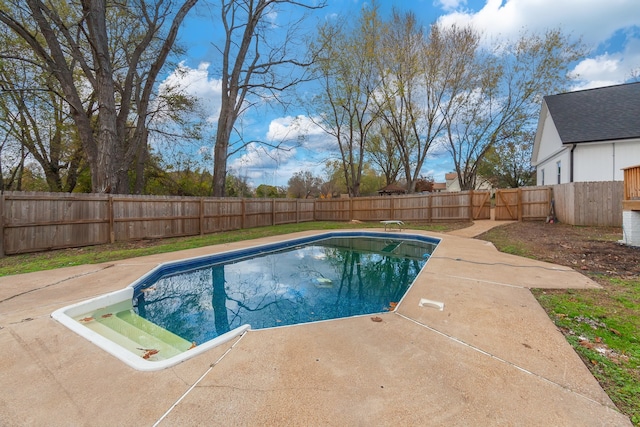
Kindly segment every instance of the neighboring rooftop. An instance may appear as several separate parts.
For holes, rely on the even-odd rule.
[[[405,188],[396,184],[390,184],[379,190],[378,189],[378,193],[382,195],[385,194],[404,194],[407,192]]]
[[[585,90],[545,96],[544,99],[563,144],[640,138],[640,82]]]

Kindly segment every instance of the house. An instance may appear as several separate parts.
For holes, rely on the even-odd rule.
[[[460,183],[456,172],[445,173],[445,182],[433,183],[433,192],[460,192],[461,190]],[[487,180],[477,175],[475,190],[486,190],[490,191],[493,187]]]
[[[537,168],[537,185],[548,185],[575,182],[602,181],[623,181],[623,168],[640,164],[640,82],[545,96],[543,100],[530,163]]]
[[[442,192],[446,191],[446,182],[443,182],[439,183],[437,182],[433,184],[433,189],[432,187],[433,192],[439,193]]]
[[[460,182],[459,184],[458,174],[454,172],[450,172],[445,174],[445,178],[446,192],[456,192],[461,191]]]

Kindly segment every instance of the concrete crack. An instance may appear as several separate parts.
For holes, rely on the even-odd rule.
[[[37,288],[30,289],[20,293],[11,296],[4,299],[0,300],[0,304],[18,297],[28,294],[57,285],[64,282],[81,277],[93,274],[115,266],[115,264],[110,264],[98,269],[68,277],[60,280]]]

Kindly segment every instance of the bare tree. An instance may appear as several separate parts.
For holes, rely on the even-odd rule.
[[[398,155],[396,139],[393,133],[386,127],[384,123],[379,123],[369,137],[365,146],[368,161],[377,169],[381,172],[385,180],[385,185],[395,184],[403,168],[403,163]]]
[[[321,194],[322,179],[313,176],[311,172],[307,171],[301,171],[294,173],[288,182],[288,189],[287,193],[294,198],[301,198],[305,199],[309,197],[317,197]]]
[[[381,47],[376,64],[382,82],[376,99],[379,104],[381,117],[394,140],[409,192],[413,192],[433,145],[443,134],[446,128],[446,119],[458,106],[456,99],[468,86],[468,80],[473,72],[472,68],[473,54],[479,46],[480,36],[469,27],[456,27],[444,28],[437,24],[432,25],[428,34],[424,34],[423,28],[412,13],[401,14],[395,10],[390,21],[386,22],[381,33]]]
[[[423,90],[421,78],[424,74],[423,62],[426,51],[426,41],[421,27],[412,13],[402,15],[394,9],[391,19],[381,26],[381,40],[375,65],[382,81],[375,99],[378,105],[381,119],[384,123],[385,135],[393,147],[394,157],[402,168],[409,192],[413,192],[418,174],[426,156],[430,144],[430,140],[424,140],[428,147],[423,148],[421,131],[423,111],[419,102]],[[395,182],[395,176],[391,182],[387,177],[387,185]],[[394,163],[386,162],[390,167]]]
[[[214,151],[213,196],[224,197],[228,157],[242,149],[249,141],[240,140],[232,142],[231,138],[238,118],[248,109],[254,106],[251,95],[256,95],[256,99],[262,101],[270,97],[276,99],[282,91],[292,87],[305,80],[304,74],[296,74],[294,68],[304,68],[310,65],[310,61],[297,59],[299,54],[294,47],[299,41],[300,24],[307,18],[305,14],[297,20],[289,23],[284,36],[272,34],[274,23],[270,20],[278,7],[285,6],[310,10],[321,8],[324,4],[304,4],[300,1],[288,0],[221,0],[221,16],[225,34],[223,45],[219,47],[222,58],[221,76],[222,92],[220,112],[218,119]],[[278,74],[279,69],[284,74]]]
[[[457,108],[446,115],[448,148],[452,156],[462,191],[475,188],[478,168],[487,152],[496,145],[522,135],[535,124],[542,96],[563,90],[569,82],[568,70],[569,64],[583,56],[585,52],[580,41],[572,41],[559,30],[551,30],[542,35],[523,34],[515,43],[495,47],[493,52],[477,49],[474,54],[473,77],[467,80],[470,84],[457,98]]]
[[[40,0],[6,1],[0,7],[0,22],[22,39],[29,46],[43,71],[56,79],[75,126],[91,171],[92,191],[130,193],[129,170],[134,169],[137,159],[143,159],[146,152],[148,111],[157,78],[172,48],[180,25],[197,0],[186,0],[179,8],[170,1],[154,1],[139,0],[125,4],[103,0],[81,0],[79,4],[58,1],[44,2]],[[138,181],[136,191],[141,189]]]
[[[359,196],[365,153],[366,142],[378,118],[378,108],[374,98],[380,82],[374,65],[380,22],[376,6],[369,10],[363,9],[360,18],[353,28],[344,22],[326,24],[319,29],[319,39],[310,48],[318,58],[316,70],[323,91],[316,99],[315,106],[322,120],[315,123],[336,139],[340,155],[340,160],[348,193],[353,197]]]

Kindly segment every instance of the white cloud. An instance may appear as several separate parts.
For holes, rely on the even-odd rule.
[[[485,35],[487,40],[515,40],[523,31],[540,33],[550,29],[560,28],[567,34],[576,38],[581,37],[586,46],[596,52],[593,56],[578,63],[571,72],[577,76],[574,90],[623,83],[631,77],[631,71],[640,67],[640,17],[637,0],[613,0],[605,2],[600,0],[487,0],[483,7],[476,12],[458,9],[440,17],[438,22],[446,26],[453,25],[471,25]],[[447,0],[445,4],[454,5],[456,0]],[[439,0],[444,4],[446,0]]]
[[[297,149],[293,148],[286,150],[271,148],[255,144],[249,144],[244,154],[236,158],[229,162],[229,170],[234,174],[239,176],[246,177],[251,186],[256,187],[261,184],[281,186],[286,186],[289,179],[294,173],[301,171],[309,171],[316,176],[322,176],[324,167],[324,163],[312,160],[309,156],[305,156],[303,160],[298,157],[299,153]]]
[[[328,135],[307,116],[301,115],[297,116],[287,116],[274,119],[270,122],[265,138],[266,142],[275,145],[272,147],[257,143],[252,143],[248,145],[242,155],[231,159],[228,166],[233,173],[247,178],[253,186],[263,183],[271,185],[286,186],[288,179],[295,173],[301,171],[309,171],[316,176],[322,176],[324,172],[324,163],[334,144],[332,138]]]
[[[220,103],[222,86],[220,79],[209,78],[208,71],[210,64],[206,62],[201,62],[196,69],[186,66],[182,61],[177,68],[160,84],[160,92],[165,91],[169,88],[176,89],[185,94],[198,98],[210,121],[213,122],[217,121],[220,110]]]
[[[330,13],[326,15],[325,18],[326,21],[333,21],[337,20],[340,15],[337,13]]]
[[[600,0],[487,0],[485,6],[477,12],[463,11],[458,10],[440,17],[439,22],[447,26],[455,24],[462,25],[472,24],[476,28],[491,37],[515,38],[525,28],[530,31],[537,32],[558,27],[577,36],[583,36],[583,40],[589,45],[594,46],[609,38],[617,30],[639,24],[637,0],[613,0],[605,2]]]
[[[268,141],[299,140],[309,133],[315,133],[317,128],[309,118],[305,116],[300,115],[296,117],[288,116],[275,119],[271,121],[268,132],[266,136]]]
[[[275,119],[271,121],[268,132],[266,136],[266,140],[273,143],[279,143],[284,141],[293,142],[310,151],[326,151],[335,147],[335,143],[332,137],[326,134],[322,128],[318,125],[320,118],[312,118],[302,115],[295,116],[288,116]]]
[[[270,23],[272,28],[276,28],[277,27],[277,23],[278,13],[273,10],[265,14],[265,20]]]
[[[279,164],[287,161],[294,157],[296,153],[296,148],[283,149],[279,149],[271,147],[267,147],[256,143],[249,143],[245,149],[244,154],[235,158],[229,162],[229,168],[236,170],[241,170],[261,168],[277,168]]]
[[[606,54],[592,58],[588,58],[582,61],[573,69],[572,73],[577,75],[577,79],[580,83],[575,86],[574,90],[586,89],[590,88],[606,86],[617,84],[623,82],[625,78],[624,72],[621,68],[621,62],[619,57],[615,58],[610,55]]]
[[[572,73],[577,75],[577,83],[573,90],[593,88],[624,83],[631,78],[632,70],[640,70],[640,39],[630,39],[622,52],[607,53],[583,60],[576,65],[572,71]]]

